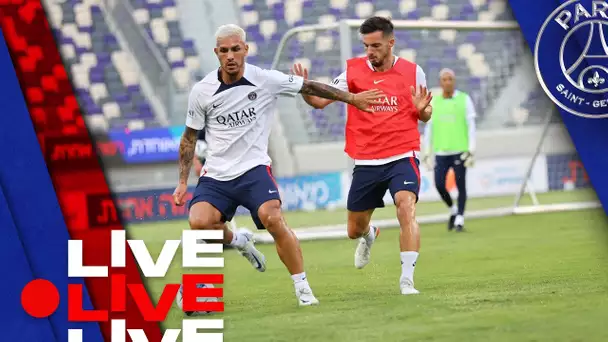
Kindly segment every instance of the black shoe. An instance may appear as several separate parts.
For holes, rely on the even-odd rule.
[[[457,225],[456,228],[456,232],[463,232],[464,230],[464,226],[462,225]]]
[[[448,227],[448,231],[452,231],[454,228],[454,224],[456,216],[457,215],[451,215],[449,220]]]

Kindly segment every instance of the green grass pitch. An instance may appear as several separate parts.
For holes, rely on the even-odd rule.
[[[354,269],[353,258],[356,242],[347,240],[302,242],[307,276],[321,304],[317,307],[297,308],[292,281],[277,256],[273,245],[259,245],[259,249],[267,256],[268,268],[265,273],[256,272],[249,263],[232,250],[225,250],[225,314],[208,316],[225,319],[224,341],[313,341],[317,342],[350,341],[380,342],[427,341],[608,341],[608,221],[604,212],[598,209],[570,212],[502,217],[467,221],[467,233],[448,233],[444,224],[423,225],[421,254],[416,268],[415,283],[421,294],[413,296],[400,296],[398,284],[400,269],[397,229],[384,229],[373,248],[371,263],[363,270]],[[144,240],[156,258],[165,239],[176,239],[187,226],[185,222],[131,225],[128,229],[129,238]],[[287,213],[287,221],[294,227],[345,222],[344,211],[312,213]],[[178,283],[182,272],[193,273],[197,270],[181,270],[179,254],[165,279],[148,279],[148,288],[157,299],[165,283]],[[594,199],[592,192],[570,192],[540,195],[541,203]],[[511,197],[502,199],[470,200],[470,210],[512,203]],[[174,306],[162,328],[179,328],[184,315]],[[442,209],[440,204],[419,203],[420,212],[435,212]],[[377,213],[379,218],[392,217],[395,209],[389,207]],[[239,222],[251,226],[248,220],[239,218]]]

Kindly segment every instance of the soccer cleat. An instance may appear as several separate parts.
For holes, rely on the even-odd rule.
[[[463,232],[464,228],[464,217],[460,215],[458,215],[455,219],[455,223],[456,231],[459,232]]]
[[[319,303],[318,299],[313,295],[312,290],[308,287],[304,287],[302,288],[296,288],[296,296],[298,300],[298,305],[301,306],[307,306],[318,305]]]
[[[360,237],[358,245],[355,252],[355,266],[357,269],[361,269],[367,265],[370,261],[371,249],[371,244],[369,244],[365,237]],[[378,237],[380,232],[379,228],[370,225],[371,230],[370,235],[373,239],[372,242]]]
[[[259,251],[255,248],[254,244],[254,240],[253,233],[246,229],[240,229],[237,234],[241,234],[245,237],[247,241],[243,248],[237,248],[238,253],[242,255],[245,258],[252,264],[254,268],[260,272],[264,272],[266,269],[266,263],[265,256]]]
[[[452,214],[450,217],[448,224],[448,231],[452,231],[453,230],[455,226],[454,224],[456,216],[455,214]]]
[[[414,288],[414,285],[412,281],[406,278],[400,281],[400,290],[402,295],[420,294],[419,293],[419,291]]]

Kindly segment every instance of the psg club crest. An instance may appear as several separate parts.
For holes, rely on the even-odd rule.
[[[553,11],[543,24],[538,34],[534,51],[536,73],[542,87],[549,97],[561,108],[572,114],[587,118],[608,118],[608,1],[590,1],[570,0]]]

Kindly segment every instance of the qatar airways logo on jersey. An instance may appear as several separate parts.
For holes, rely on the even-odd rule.
[[[109,271],[126,267],[126,244],[128,244],[144,278],[164,278],[176,254],[178,247],[182,244],[182,268],[219,268],[224,266],[224,257],[199,256],[199,254],[215,254],[223,252],[223,245],[219,243],[204,243],[203,240],[222,240],[223,231],[182,231],[182,240],[166,240],[155,263],[143,240],[126,240],[125,230],[112,230],[111,235],[111,266],[83,265],[83,240],[68,240],[68,277],[89,278],[109,278],[110,301],[107,308],[98,308],[94,310],[83,309],[83,284],[68,284],[67,293],[67,316],[69,322],[109,322],[111,331],[111,342],[125,342],[128,336],[132,342],[146,342],[150,340],[143,329],[128,329],[126,319],[116,319],[111,316],[123,316],[127,308],[127,296],[129,295],[146,322],[161,322],[165,320],[176,298],[180,299],[183,312],[224,312],[224,303],[218,300],[212,301],[203,301],[200,299],[223,297],[223,289],[216,287],[200,287],[199,284],[223,284],[222,274],[183,274],[181,281],[183,287],[180,292],[180,284],[166,284],[155,307],[142,283],[131,284],[127,282],[127,274]],[[21,299],[22,306],[29,315],[38,318],[48,317],[57,310],[60,300],[59,292],[52,282],[41,279],[30,281],[22,290]],[[181,334],[181,341],[186,342],[204,341],[213,342],[223,342],[223,332],[208,332],[224,328],[223,319],[201,319],[191,318],[182,321],[182,329],[165,329],[162,342],[176,342]],[[68,342],[83,342],[83,329],[68,329]]]
[[[398,112],[399,108],[398,101],[398,97],[396,96],[384,96],[386,97],[380,99],[379,101],[380,103],[372,106],[373,110],[376,112],[394,112],[394,113]]]
[[[231,128],[246,126],[256,120],[256,111],[254,107],[251,107],[244,110],[232,112],[233,113],[217,115],[216,121],[221,125]]]

